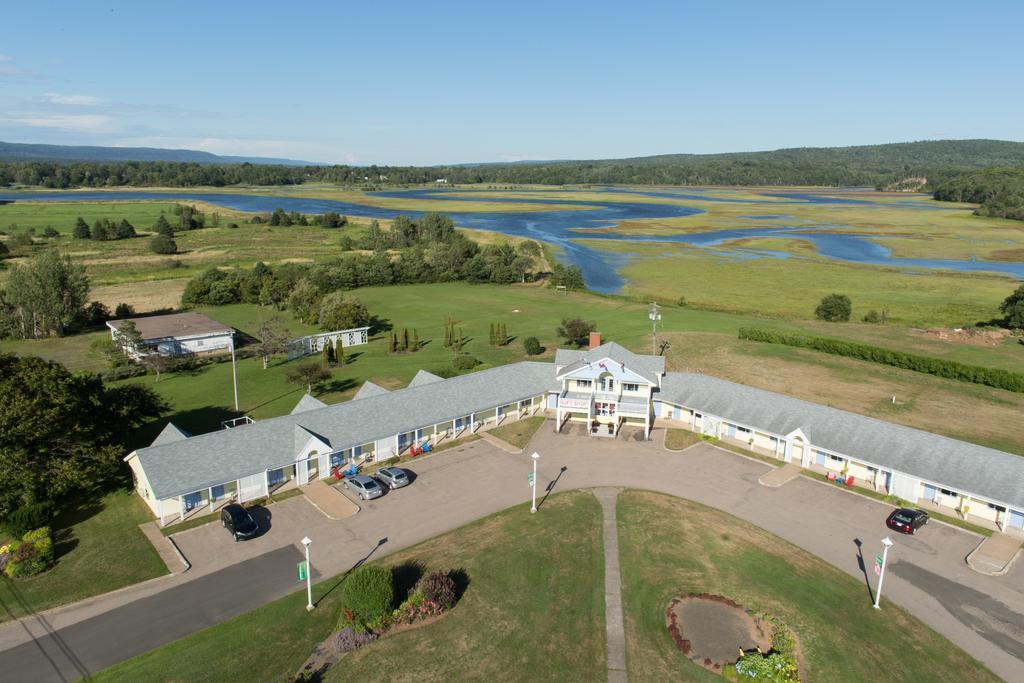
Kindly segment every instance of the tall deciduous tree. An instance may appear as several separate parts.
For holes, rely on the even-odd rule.
[[[1019,329],[1024,328],[1024,284],[1022,284],[1009,296],[1004,300],[1000,306],[1001,312],[1006,316],[1005,321],[1008,328],[1015,329]]]
[[[561,324],[556,330],[556,334],[564,338],[567,343],[580,347],[589,342],[589,334],[596,329],[595,324],[578,318],[576,319],[563,319]]]
[[[319,325],[327,331],[340,330],[367,326],[371,318],[367,308],[361,301],[353,297],[348,297],[341,291],[330,293],[324,297],[319,307],[318,318]]]
[[[0,354],[0,465],[0,518],[21,505],[42,501],[59,501],[70,492],[104,484],[117,472],[128,430],[159,416],[168,406],[148,388],[136,384],[107,389],[97,375],[72,373],[59,364],[34,357]]]
[[[40,253],[27,265],[16,267],[10,274],[7,285],[7,300],[12,307],[18,320],[22,336],[35,338],[55,333],[62,336],[70,325],[82,314],[88,298],[89,282],[83,266],[72,261],[69,255],[61,256],[54,248]]]
[[[280,316],[272,316],[260,321],[257,332],[257,340],[254,346],[262,361],[263,369],[267,369],[270,359],[274,356],[285,352],[287,348],[288,335]]]
[[[307,393],[312,393],[313,387],[329,378],[331,374],[318,363],[314,361],[297,365],[289,369],[286,373],[286,380],[290,383],[301,385],[305,385],[307,389]]]

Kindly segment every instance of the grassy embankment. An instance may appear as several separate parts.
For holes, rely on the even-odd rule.
[[[440,621],[371,644],[345,658],[343,664],[331,672],[331,680],[364,680],[382,675],[441,681],[463,679],[519,680],[527,676],[551,680],[592,680],[605,677],[603,567],[600,506],[589,493],[574,492],[553,496],[545,505],[545,515],[529,515],[529,506],[518,506],[377,561],[388,567],[419,561],[429,570],[464,569],[470,582],[456,609]],[[332,632],[339,616],[339,575],[314,586],[317,609],[307,614],[302,591],[101,672],[95,681],[228,680],[288,680],[320,641]]]
[[[806,664],[801,680],[872,680],[883,670],[887,681],[917,681],[933,679],[939,670],[944,678],[967,681],[999,680],[972,658],[891,602],[881,611],[873,610],[865,585],[814,556],[757,527],[698,504],[652,492],[627,491],[619,495],[618,521],[628,668],[630,679],[714,681],[723,679],[694,665],[676,648],[665,626],[664,613],[669,600],[676,595],[705,592],[727,596],[750,609],[768,612],[786,623],[799,638]]]
[[[23,616],[126,586],[167,573],[167,568],[137,526],[151,519],[149,511],[137,496],[124,490],[116,490],[94,500],[69,500],[60,510],[52,524],[54,530],[56,565],[50,570],[38,576],[12,580],[0,577],[0,621]]]

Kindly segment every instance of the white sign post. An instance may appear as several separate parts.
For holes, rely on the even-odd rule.
[[[306,610],[311,612],[314,608],[314,605],[312,601],[311,584],[311,580],[312,568],[310,562],[310,546],[312,541],[307,535],[301,541],[305,549],[306,563],[307,602]]]
[[[527,477],[532,488],[532,500],[531,513],[537,513],[536,496],[536,484],[537,462],[540,456],[536,451],[531,456],[533,463],[533,472]]]
[[[882,540],[883,550],[879,572],[879,579],[875,597],[875,601],[873,607],[876,609],[880,609],[880,600],[887,562],[887,555],[889,548],[895,544],[887,537]]]

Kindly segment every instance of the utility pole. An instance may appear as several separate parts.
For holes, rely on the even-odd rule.
[[[657,323],[661,320],[661,316],[658,311],[658,305],[656,302],[652,302],[649,311],[649,318],[652,322],[652,355],[657,355],[656,346],[656,339]]]
[[[239,409],[237,383],[236,360],[233,332],[230,337],[230,345],[232,365],[233,384],[234,394],[234,402],[235,412],[237,413]]]
[[[531,513],[537,513],[536,495],[537,462],[540,456],[536,451],[531,456],[533,463],[533,472],[528,475],[528,481],[532,489],[532,498]]]

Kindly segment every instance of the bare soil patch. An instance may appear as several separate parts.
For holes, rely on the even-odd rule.
[[[176,308],[180,305],[181,296],[188,281],[187,277],[178,279],[152,280],[91,287],[90,299],[99,301],[113,310],[118,303],[126,303],[132,306],[137,313]]]
[[[690,595],[673,598],[666,611],[666,624],[680,650],[693,662],[719,674],[723,667],[736,661],[740,651],[752,651],[756,649],[766,653],[771,647],[771,627],[749,613],[739,604],[722,596],[706,594]]]
[[[998,347],[1010,333],[1009,330],[990,330],[974,328],[930,328],[926,329],[910,329],[910,335],[955,343],[987,347]]]

